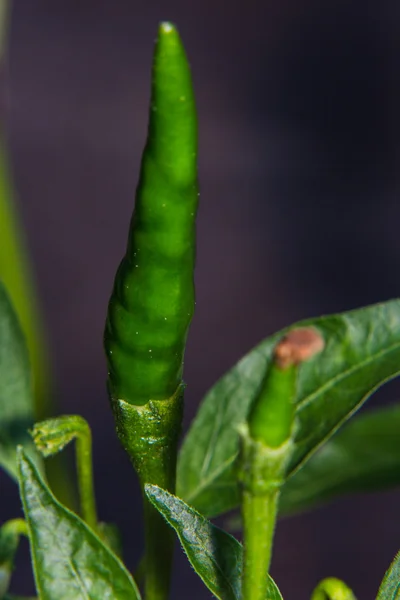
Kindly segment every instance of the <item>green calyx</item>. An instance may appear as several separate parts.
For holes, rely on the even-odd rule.
[[[279,490],[284,482],[286,467],[290,459],[293,445],[291,438],[286,440],[278,447],[268,447],[262,441],[258,441],[254,439],[248,426],[244,424],[239,428],[239,432],[241,441],[241,456],[240,465],[238,473],[238,479],[243,490],[250,493],[254,496],[263,496],[274,490]]]
[[[189,65],[179,34],[173,25],[165,23],[160,25],[153,61],[151,105],[147,142],[143,155],[134,211],[131,222],[127,250],[118,270],[109,306],[105,334],[105,347],[109,372],[109,389],[111,397],[137,405],[144,405],[150,400],[164,400],[173,396],[182,381],[184,352],[188,330],[194,311],[195,222],[198,200],[197,169],[197,119]]]
[[[144,405],[133,405],[121,400],[111,400],[118,437],[129,456],[137,473],[143,491],[146,483],[155,484],[173,493],[175,489],[177,451],[183,412],[183,395],[184,387],[182,383],[171,398],[164,400],[151,400]],[[168,594],[174,543],[173,531],[143,493],[146,543],[144,564],[146,596],[149,600],[165,600]]]
[[[181,385],[172,397],[163,401],[151,400],[145,405],[140,406],[132,405],[122,400],[111,400],[118,437],[129,456],[143,486],[146,483],[154,483],[173,492],[175,485],[176,455],[181,426],[183,411],[183,394],[184,386]]]

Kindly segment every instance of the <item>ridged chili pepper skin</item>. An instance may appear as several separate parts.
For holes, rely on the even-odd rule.
[[[109,306],[105,334],[105,345],[109,374],[109,391],[113,399],[121,399],[131,404],[142,405],[151,400],[163,400],[172,397],[177,391],[182,381],[184,352],[187,334],[194,310],[195,221],[198,201],[197,168],[197,119],[190,71],[185,52],[177,30],[170,23],[162,23],[155,48],[152,77],[152,90],[148,137],[142,160],[140,177],[130,229],[127,250],[118,270]]]

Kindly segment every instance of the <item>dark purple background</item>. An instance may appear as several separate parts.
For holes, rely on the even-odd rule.
[[[123,253],[146,130],[152,45],[159,20],[170,19],[178,24],[192,64],[199,109],[201,200],[198,231],[197,308],[186,357],[186,426],[206,389],[233,363],[262,338],[296,319],[350,308],[400,295],[399,183],[398,164],[400,145],[399,117],[400,7],[395,1],[250,0],[246,2],[97,0],[15,0],[10,41],[8,128],[17,191],[50,335],[60,412],[83,414],[93,426],[96,482],[101,519],[117,521],[124,533],[126,563],[131,567],[139,557],[142,540],[139,491],[126,457],[116,441],[105,388],[106,371],[102,348],[103,323],[115,269]],[[342,500],[308,515],[287,520],[279,524],[272,572],[287,599],[305,600],[319,579],[331,574],[346,579],[361,599],[372,599],[387,566],[400,546],[398,492]],[[172,597],[195,600],[211,597],[179,553]],[[16,515],[16,487],[0,474],[2,519]],[[26,544],[14,580],[14,591],[31,591]],[[371,402],[399,397],[399,385],[393,384]]]

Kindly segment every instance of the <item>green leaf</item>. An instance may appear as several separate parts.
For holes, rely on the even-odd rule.
[[[295,513],[330,500],[336,496],[350,493],[374,491],[400,485],[400,405],[394,405],[380,409],[371,411],[357,417],[347,425],[319,450],[313,456],[303,467],[287,480],[282,490],[280,505],[280,512],[287,514]]]
[[[241,600],[241,594],[242,546],[235,538],[212,524],[200,514],[174,495],[156,486],[147,484],[144,489],[149,499],[176,532],[191,564],[196,572],[215,597],[221,600]],[[282,596],[273,580],[269,578],[267,600],[282,600]]]
[[[398,552],[386,573],[378,592],[377,598],[376,600],[400,600],[400,552]]]
[[[33,425],[33,397],[28,353],[25,339],[10,300],[4,287],[0,281],[0,464],[13,478],[17,479],[16,446],[22,445],[28,448],[33,452],[33,445],[27,429]]]
[[[288,474],[295,471],[347,420],[380,385],[393,378],[400,372],[400,300],[392,301],[347,313],[303,321],[290,328],[312,326],[321,334],[325,341],[325,350],[300,366],[295,404],[297,425],[294,438],[294,451]],[[287,329],[267,339],[249,353],[208,392],[184,442],[179,460],[177,493],[204,514],[214,516],[238,506],[239,497],[236,482],[236,461],[238,453],[238,425],[245,420],[271,361],[273,348],[279,339],[286,333]]]
[[[41,600],[99,600],[110,599],[127,600],[140,599],[140,594],[131,576],[122,563],[83,521],[59,503],[44,483],[30,459],[20,449],[19,454],[19,470],[20,492],[29,531],[36,585]]]

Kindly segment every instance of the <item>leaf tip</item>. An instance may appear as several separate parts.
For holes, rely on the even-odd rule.
[[[146,483],[144,487],[145,492],[147,496],[150,500],[159,494],[157,493],[162,489],[158,486],[153,484]]]

